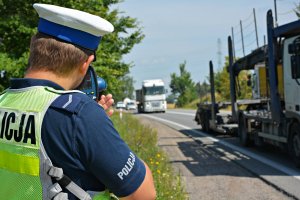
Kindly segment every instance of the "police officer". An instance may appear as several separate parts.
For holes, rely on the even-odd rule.
[[[102,36],[113,31],[113,26],[107,21],[97,16],[76,10],[45,4],[33,4],[39,15],[38,33],[31,38],[29,65],[24,78],[11,80],[11,86],[0,97],[0,197],[4,199],[67,199],[93,199],[109,199],[109,192],[122,199],[130,200],[143,199],[141,200],[155,199],[155,191],[151,172],[146,164],[134,154],[118,134],[104,109],[111,106],[112,101],[111,96],[103,97],[101,103],[103,107],[86,95],[74,89],[80,85],[91,63],[95,59],[94,55]]]

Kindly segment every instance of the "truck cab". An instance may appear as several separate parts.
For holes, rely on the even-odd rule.
[[[165,112],[167,108],[166,99],[165,89],[164,82],[160,79],[155,79],[151,80],[144,80],[142,84],[142,88],[140,90],[136,90],[136,99],[138,103],[138,111],[141,112]]]
[[[291,117],[293,116],[299,120],[300,122],[300,84],[299,75],[295,74],[295,70],[300,70],[300,65],[299,61],[297,62],[293,59],[300,55],[295,55],[298,53],[292,51],[293,46],[297,45],[298,41],[300,40],[300,36],[295,36],[297,37],[293,37],[285,39],[283,43],[283,55],[284,77],[284,83],[285,103],[285,107],[287,115]]]

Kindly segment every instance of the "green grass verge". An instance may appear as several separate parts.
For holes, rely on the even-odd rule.
[[[148,126],[143,125],[135,118],[130,114],[123,113],[122,120],[119,116],[119,113],[115,113],[111,118],[116,128],[122,137],[133,151],[143,160],[147,163],[152,172],[154,179],[157,195],[156,200],[167,200],[171,199],[176,200],[183,200],[188,199],[187,193],[186,193],[180,177],[178,174],[175,174],[169,161],[167,156],[157,145],[157,134],[156,130],[152,129]]]

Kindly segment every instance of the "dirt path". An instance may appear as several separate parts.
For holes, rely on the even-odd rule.
[[[227,158],[215,152],[211,141],[204,141],[201,143],[195,141],[190,137],[158,122],[144,117],[138,116],[138,117],[142,123],[156,129],[158,133],[158,145],[167,153],[176,172],[180,173],[185,184],[190,200],[198,200],[202,199],[207,200],[279,200],[291,199],[267,184]]]

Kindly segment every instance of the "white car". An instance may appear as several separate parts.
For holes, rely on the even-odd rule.
[[[125,102],[119,101],[121,102],[117,102],[116,107],[116,109],[126,109],[126,107],[124,103]]]
[[[135,103],[133,102],[128,102],[126,105],[126,110],[136,110],[137,108]]]

